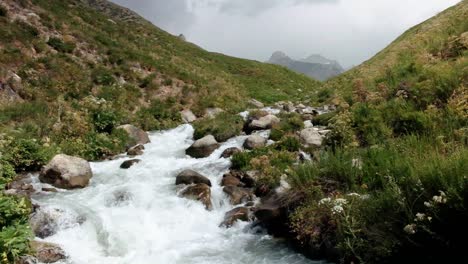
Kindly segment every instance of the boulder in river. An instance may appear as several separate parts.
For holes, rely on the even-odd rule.
[[[29,224],[33,233],[37,237],[42,238],[42,239],[53,235],[57,232],[58,226],[58,220],[64,212],[57,209],[45,210],[40,208],[31,215],[29,220]]]
[[[186,150],[186,154],[192,157],[197,158],[204,158],[210,156],[220,145],[212,135],[208,135],[196,141]]]
[[[54,157],[45,167],[43,167],[40,173],[39,178],[41,182],[50,184],[56,187],[65,189],[82,188],[86,187],[93,175],[89,162],[85,160],[78,157],[74,157],[62,154],[59,154]]]
[[[242,152],[242,150],[236,147],[232,147],[230,148],[226,148],[228,149],[224,150],[220,157],[223,158],[229,158],[235,154],[238,153]]]
[[[226,213],[224,217],[224,221],[220,224],[220,226],[229,228],[235,224],[235,222],[240,221],[250,221],[252,218],[251,212],[249,208],[245,207],[238,207]]]
[[[127,155],[132,156],[136,156],[141,155],[145,152],[142,151],[146,148],[143,145],[139,144],[137,145],[136,145],[128,149],[127,154]]]
[[[196,184],[205,184],[211,187],[212,185],[210,180],[206,177],[195,171],[191,170],[185,170],[183,171],[177,175],[176,180],[176,185],[187,184],[185,185]]]
[[[267,139],[259,135],[250,135],[245,141],[243,145],[243,147],[250,150],[258,148],[263,147],[267,144]]]
[[[128,169],[134,165],[142,161],[139,159],[132,159],[130,160],[124,161],[120,166],[121,169]]]
[[[207,210],[212,210],[211,194],[211,190],[209,186],[205,184],[201,183],[201,184],[192,185],[188,187],[181,191],[180,195],[183,197],[190,199],[195,200],[202,202]]]
[[[267,228],[269,233],[280,236],[286,236],[290,235],[289,228],[289,217],[290,213],[294,211],[300,204],[303,199],[303,195],[300,193],[294,193],[290,193],[274,194],[262,200],[262,203],[258,207],[254,208],[254,214],[260,224]]]
[[[66,254],[62,248],[58,245],[51,243],[42,242],[38,241],[32,241],[31,244],[31,248],[34,253],[34,256],[39,262],[44,263],[54,263],[67,258]]]
[[[253,200],[254,195],[251,189],[233,186],[226,186],[223,188],[223,192],[227,194],[229,197],[231,204],[236,205],[248,202]]]
[[[269,115],[264,116],[259,118],[259,119],[252,120],[248,126],[249,130],[249,131],[262,130],[271,129],[273,125],[274,125],[280,122],[280,119],[274,115],[269,114]]]
[[[130,141],[126,148],[128,148],[134,145],[141,144],[145,144],[150,143],[150,140],[148,135],[145,131],[130,124],[120,126],[116,129],[121,129],[127,132],[128,136],[129,134]]]
[[[240,179],[234,176],[229,173],[224,175],[222,180],[221,182],[221,186],[232,186],[239,187],[243,186],[243,184]]]
[[[14,178],[14,180],[6,185],[6,189],[4,192],[5,194],[18,196],[29,197],[34,193],[37,191],[32,184],[32,180],[30,176],[26,175],[18,175],[18,176]]]

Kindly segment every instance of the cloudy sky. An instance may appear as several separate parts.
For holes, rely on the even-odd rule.
[[[280,50],[297,59],[313,54],[320,54],[338,61],[346,67],[358,64],[374,55],[407,29],[427,19],[450,6],[455,4],[461,0],[111,0],[134,10],[158,26],[174,34],[184,33],[188,40],[208,50],[235,56],[263,61],[267,60],[274,51]]]

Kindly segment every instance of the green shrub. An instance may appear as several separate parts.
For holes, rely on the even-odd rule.
[[[195,129],[194,137],[197,139],[201,138],[207,135],[213,135],[218,142],[223,142],[235,136],[239,135],[242,130],[244,123],[244,121],[242,117],[236,114],[232,114],[224,112],[219,114],[213,118],[207,118],[201,119],[197,121],[193,124]]]
[[[337,112],[330,112],[328,113],[327,113],[315,116],[312,121],[313,121],[313,124],[319,126],[328,126],[330,122],[337,114]]]
[[[278,141],[276,140],[281,140],[282,137],[287,134],[296,132],[304,128],[304,124],[302,119],[300,115],[296,113],[289,113],[291,114],[286,114],[280,115],[281,119],[280,123],[273,126],[270,137],[273,140]]]
[[[65,42],[59,38],[53,37],[52,38],[51,37],[47,43],[47,44],[55,49],[60,52],[67,53],[71,53],[75,50],[76,46],[77,45],[71,42]]]
[[[37,171],[51,159],[54,153],[54,149],[40,145],[38,141],[34,139],[15,139],[7,148],[5,154],[5,160],[12,164],[17,172],[22,171]]]
[[[28,202],[26,198],[19,198],[11,196],[6,196],[0,193],[0,263],[4,264],[12,263],[21,256],[25,255],[30,252],[29,243],[32,238],[33,238],[31,230],[27,224],[29,215],[31,212],[31,207],[30,202]]]
[[[114,128],[119,124],[120,118],[115,112],[116,111],[111,110],[97,109],[91,114],[92,122],[97,132],[101,133],[105,132],[106,133],[111,133]]]
[[[367,104],[360,103],[353,105],[353,126],[358,138],[362,145],[371,145],[383,143],[391,135],[391,131],[387,126],[382,116],[382,112],[378,110],[373,106]]]
[[[3,186],[7,183],[11,181],[15,177],[16,173],[13,166],[8,162],[3,160],[2,159],[0,156],[0,189],[3,189]]]
[[[94,69],[92,73],[92,78],[95,84],[102,85],[111,85],[115,83],[115,79],[113,74],[111,71],[104,67],[99,67],[95,69]]]
[[[294,152],[299,151],[301,147],[301,144],[300,139],[294,136],[285,136],[281,141],[276,143],[275,145],[275,149],[280,150],[288,151],[290,152]]]

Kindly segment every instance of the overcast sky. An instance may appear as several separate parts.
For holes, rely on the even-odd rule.
[[[177,35],[183,33],[188,40],[208,50],[235,56],[263,61],[267,60],[274,51],[280,50],[297,59],[313,54],[320,54],[338,61],[346,67],[358,64],[369,58],[382,49],[407,29],[427,19],[450,6],[456,4],[460,0],[112,0],[117,3],[130,8],[165,30]]]

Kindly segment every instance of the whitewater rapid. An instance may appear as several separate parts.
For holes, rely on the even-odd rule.
[[[261,232],[248,228],[248,223],[238,223],[229,229],[219,227],[225,213],[235,207],[230,205],[219,184],[223,174],[227,172],[231,161],[219,157],[223,150],[229,147],[240,147],[245,139],[244,135],[234,138],[225,143],[208,158],[194,159],[186,156],[185,151],[193,142],[193,128],[189,125],[184,125],[172,130],[150,133],[151,143],[146,145],[144,154],[136,158],[143,160],[127,170],[120,169],[120,163],[131,158],[125,156],[109,161],[91,163],[94,175],[89,186],[83,189],[64,191],[39,196],[35,198],[43,210],[59,210],[59,231],[43,241],[59,244],[70,257],[63,263],[72,264],[230,264],[281,264],[295,264],[316,263],[289,249],[284,243]],[[178,189],[175,185],[175,175],[185,169],[192,169],[208,177],[213,184],[212,191],[213,211],[207,211],[201,203],[177,196]]]

